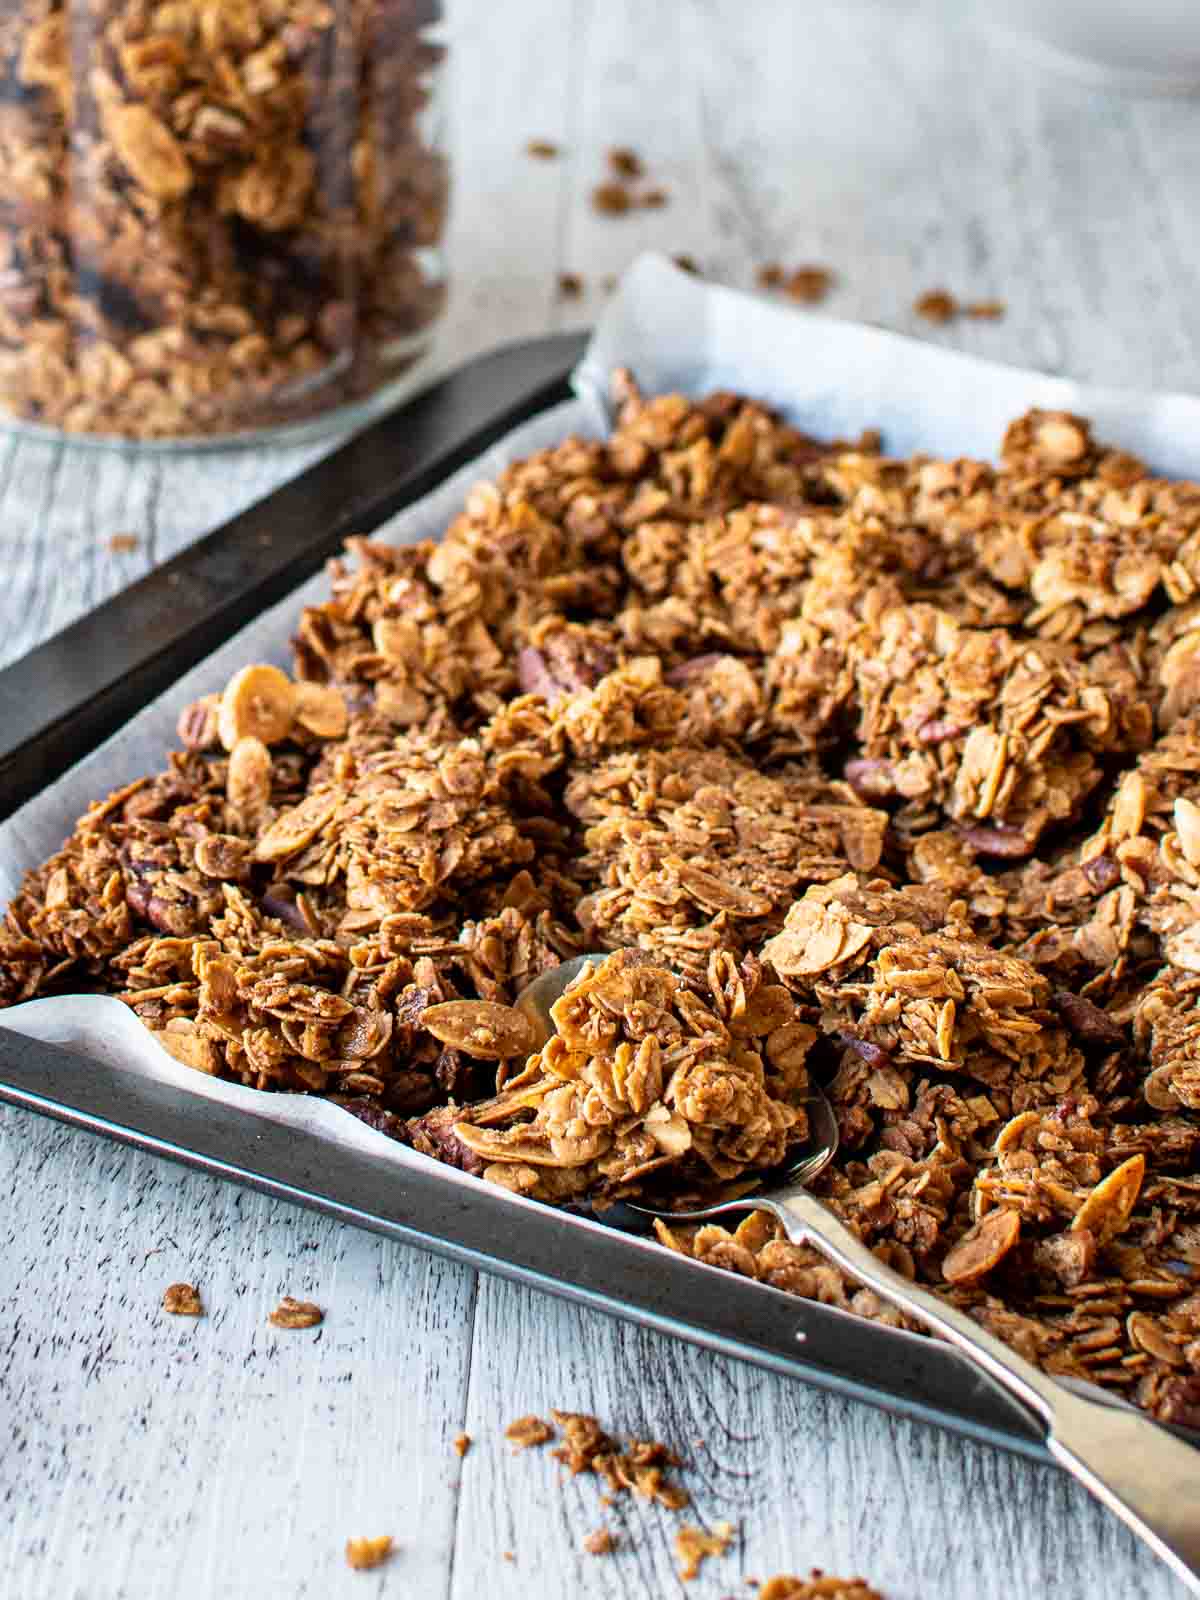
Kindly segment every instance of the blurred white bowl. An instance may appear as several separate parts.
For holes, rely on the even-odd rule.
[[[1110,88],[1143,93],[1191,93],[1200,89],[1200,0],[979,0],[975,7],[977,16],[1043,63]]]

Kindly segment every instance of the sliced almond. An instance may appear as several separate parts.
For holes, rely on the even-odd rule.
[[[1073,1229],[1090,1229],[1102,1243],[1124,1231],[1135,1205],[1144,1179],[1145,1157],[1139,1153],[1126,1160],[1094,1187],[1075,1216],[1071,1225]]]
[[[231,752],[242,738],[256,738],[266,745],[284,740],[291,728],[295,702],[295,687],[280,669],[266,664],[253,664],[240,669],[231,679],[222,693],[218,715],[218,733],[223,746]]]
[[[1020,1215],[1013,1209],[999,1209],[990,1212],[971,1228],[946,1255],[942,1268],[943,1276],[947,1282],[958,1284],[973,1284],[990,1272],[1016,1244],[1020,1234]]]
[[[336,739],[344,736],[349,722],[349,712],[343,695],[333,686],[302,681],[293,685],[293,713],[295,721],[308,732],[319,738]]]
[[[441,1003],[427,1008],[420,1014],[420,1023],[439,1041],[477,1059],[494,1060],[529,1055],[536,1047],[535,1029],[525,1014],[511,1007],[488,1001],[464,1000]]]

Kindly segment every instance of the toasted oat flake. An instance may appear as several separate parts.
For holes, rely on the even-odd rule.
[[[633,205],[634,201],[629,191],[619,182],[605,182],[596,186],[592,192],[592,201],[593,209],[603,215],[619,216],[627,213]]]
[[[116,555],[134,553],[139,547],[140,541],[137,535],[126,533],[118,533],[110,536],[107,542],[107,548],[110,553]]]
[[[350,1538],[345,1547],[346,1561],[353,1570],[371,1570],[381,1565],[389,1559],[395,1549],[393,1537],[384,1535],[376,1538]]]
[[[460,1458],[465,1458],[469,1451],[473,1442],[471,1436],[465,1433],[461,1433],[455,1439],[453,1443],[454,1450]]]
[[[706,1532],[697,1526],[685,1525],[675,1533],[675,1549],[681,1578],[688,1582],[699,1576],[702,1563],[708,1558],[722,1556],[727,1552],[734,1535],[734,1525],[724,1520],[715,1524],[711,1532]]]
[[[525,147],[526,154],[535,159],[544,160],[555,160],[561,152],[561,147],[555,142],[540,138],[529,139]]]
[[[603,1527],[586,1535],[582,1541],[582,1547],[586,1553],[598,1556],[612,1553],[617,1548],[617,1540],[610,1530]]]
[[[519,1450],[539,1446],[546,1443],[555,1437],[555,1429],[536,1415],[530,1414],[514,1421],[505,1429],[505,1437]]]
[[[304,1329],[320,1325],[324,1319],[324,1310],[312,1302],[298,1300],[290,1296],[284,1296],[276,1307],[269,1315],[268,1320],[273,1326],[283,1329]]]
[[[162,1302],[164,1311],[172,1315],[199,1317],[205,1313],[197,1286],[186,1283],[176,1283],[168,1286],[164,1293]]]

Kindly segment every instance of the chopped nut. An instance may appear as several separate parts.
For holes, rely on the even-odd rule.
[[[205,1313],[197,1286],[185,1283],[176,1283],[167,1287],[163,1296],[163,1308],[168,1314],[195,1317],[200,1317]]]
[[[393,1537],[384,1535],[376,1538],[352,1538],[347,1541],[345,1549],[347,1563],[355,1570],[371,1570],[381,1565],[389,1559],[394,1549]]]
[[[324,1311],[314,1303],[295,1299],[290,1296],[284,1296],[276,1307],[269,1315],[268,1321],[274,1326],[283,1329],[303,1329],[313,1327],[322,1323],[324,1319]]]

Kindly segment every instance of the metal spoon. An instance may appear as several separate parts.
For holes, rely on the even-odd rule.
[[[1065,1388],[958,1309],[883,1264],[868,1247],[805,1187],[835,1157],[839,1127],[830,1102],[818,1089],[808,1103],[813,1149],[780,1173],[765,1175],[771,1189],[687,1211],[670,1211],[625,1202],[642,1214],[671,1221],[697,1221],[749,1210],[764,1211],[778,1220],[793,1243],[810,1245],[874,1292],[949,1341],[965,1359],[985,1372],[1045,1424],[1048,1451],[1158,1554],[1194,1594],[1200,1596],[1200,1453],[1136,1410]],[[590,954],[568,961],[538,977],[516,1001],[545,1040],[555,1031],[549,1009],[585,966],[604,960],[604,954]]]

